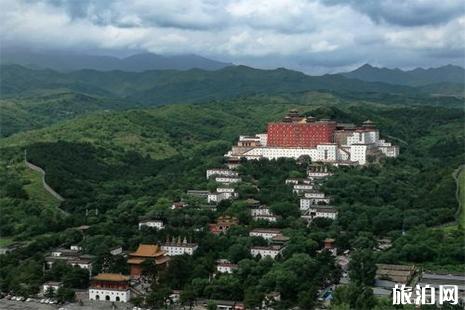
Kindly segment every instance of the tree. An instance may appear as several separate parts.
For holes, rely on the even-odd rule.
[[[66,302],[70,302],[74,301],[75,297],[75,292],[71,289],[63,287],[61,287],[57,290],[56,295],[56,297],[58,301],[58,302],[62,303]]]
[[[55,289],[51,286],[49,286],[45,292],[44,295],[45,297],[50,298],[50,299],[55,297]]]
[[[217,305],[216,303],[212,301],[208,301],[207,310],[215,310],[217,309]]]
[[[372,285],[374,282],[377,267],[376,267],[374,258],[373,253],[369,250],[355,250],[351,256],[349,264],[349,275],[351,280],[354,284],[361,285]]]

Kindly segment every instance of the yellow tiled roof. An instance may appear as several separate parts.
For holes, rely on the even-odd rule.
[[[127,281],[129,280],[129,276],[121,275],[123,274],[105,273],[101,273],[91,279],[95,280],[106,281]]]

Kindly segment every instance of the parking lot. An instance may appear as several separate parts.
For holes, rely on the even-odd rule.
[[[133,306],[130,304],[119,303],[115,303],[114,306],[110,303],[102,302],[94,302],[86,301],[82,307],[79,303],[68,304],[66,305],[53,305],[43,304],[36,302],[29,302],[13,301],[4,299],[0,299],[0,309],[17,310],[55,310],[59,309],[74,310],[95,310],[93,309],[102,310],[109,310],[116,309],[127,310],[132,309]]]

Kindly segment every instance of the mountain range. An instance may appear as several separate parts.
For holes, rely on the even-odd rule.
[[[448,83],[461,84],[462,88],[465,81],[465,69],[459,66],[449,65],[443,66],[436,68],[430,68],[426,69],[422,68],[417,68],[412,70],[406,71],[399,69],[379,68],[366,64],[353,71],[345,73],[342,73],[342,75],[349,78],[372,82],[379,82],[402,85],[413,86],[421,86],[440,83]]]
[[[193,54],[183,55],[164,56],[151,53],[142,53],[123,58],[119,58],[111,56],[104,56],[50,51],[42,52],[33,52],[20,49],[9,48],[1,50],[0,64],[17,64],[28,67],[33,68],[43,69],[47,68],[63,72],[87,69],[91,69],[101,71],[109,71],[116,70],[132,72],[139,72],[151,70],[187,70],[195,68],[206,70],[217,70],[233,64],[213,60]]]

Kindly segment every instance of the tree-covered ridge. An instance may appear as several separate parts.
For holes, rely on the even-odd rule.
[[[266,292],[279,291],[283,298],[282,309],[300,305],[304,310],[313,306],[319,289],[339,275],[333,259],[317,252],[327,237],[335,237],[339,248],[372,251],[379,237],[390,237],[393,241],[393,249],[372,256],[373,261],[417,263],[432,269],[461,270],[464,250],[462,232],[432,231],[426,227],[452,221],[457,204],[454,199],[455,185],[450,173],[463,161],[463,111],[459,109],[429,106],[409,106],[339,102],[329,105],[319,96],[320,102],[297,100],[293,96],[255,97],[231,101],[192,105],[174,105],[148,109],[117,112],[101,112],[41,129],[17,134],[1,140],[4,167],[22,161],[22,149],[27,148],[29,160],[47,170],[47,181],[67,199],[61,206],[72,215],[51,224],[48,235],[44,233],[40,217],[25,230],[19,226],[3,235],[29,242],[27,246],[16,253],[0,258],[0,284],[3,289],[26,290],[34,291],[44,278],[40,265],[45,252],[55,246],[79,243],[89,253],[96,255],[97,273],[111,248],[116,245],[132,250],[141,242],[164,242],[167,237],[181,236],[200,243],[195,256],[175,258],[156,291],[162,296],[152,296],[156,301],[172,289],[183,289],[185,301],[191,298],[244,299],[248,306],[258,305]],[[283,182],[288,177],[303,176],[305,169],[292,160],[245,162],[240,169],[244,182],[238,186],[239,200],[234,202],[222,202],[215,211],[191,208],[170,211],[171,202],[185,196],[185,190],[215,188],[215,184],[205,180],[205,169],[222,165],[224,155],[239,134],[250,134],[264,131],[267,121],[279,119],[290,107],[318,117],[358,123],[367,119],[375,121],[381,133],[401,146],[401,157],[371,167],[337,169],[323,188],[333,196],[340,215],[336,221],[316,220],[309,226],[298,217],[298,200]],[[252,260],[248,250],[251,245],[262,245],[264,240],[248,237],[251,228],[268,226],[281,228],[290,239],[287,248],[277,262]],[[246,198],[256,198],[267,204],[281,219],[274,225],[251,221]],[[207,225],[223,214],[237,216],[240,225],[229,230],[226,235],[215,236],[207,232]],[[218,258],[227,258],[241,267],[238,274],[219,276],[212,281],[208,280]],[[20,201],[15,208],[5,209],[10,219],[19,223],[28,210],[28,197],[7,193],[5,198]],[[139,217],[148,215],[163,219],[167,227],[163,231],[137,230]],[[125,262],[113,261],[109,270],[115,272],[127,272]],[[91,225],[84,241],[73,228],[83,224]],[[120,139],[121,134],[143,140],[143,144],[129,143],[127,139]],[[46,275],[58,281],[64,278],[63,272],[58,270]],[[20,182],[15,188],[19,194],[23,186]],[[21,281],[31,283],[27,288],[20,285]],[[198,201],[188,201],[195,207]],[[19,176],[21,171],[11,171]]]

